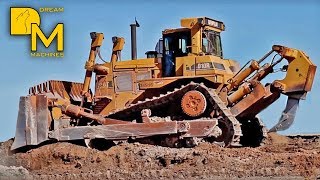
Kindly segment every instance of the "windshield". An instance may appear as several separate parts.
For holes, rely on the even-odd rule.
[[[223,56],[222,51],[220,35],[220,33],[213,31],[206,30],[208,31],[204,31],[202,41],[202,50],[205,54],[209,54],[221,57]]]

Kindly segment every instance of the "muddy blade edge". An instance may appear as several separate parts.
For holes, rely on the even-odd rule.
[[[29,145],[37,145],[47,140],[48,140],[48,117],[47,100],[46,96],[42,95],[32,96],[26,96],[20,97],[19,110],[17,121],[16,132],[13,144],[12,143],[11,150],[12,150]]]

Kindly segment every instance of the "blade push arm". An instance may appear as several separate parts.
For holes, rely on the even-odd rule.
[[[93,72],[95,72],[101,74],[108,74],[110,70],[110,69],[102,64],[96,64],[95,61],[97,53],[101,60],[102,60],[106,63],[102,58],[100,54],[100,48],[104,39],[104,37],[103,33],[99,33],[93,32],[90,35],[92,40],[91,45],[91,47],[88,60],[86,62],[85,67],[86,71],[83,88],[81,93],[82,95],[82,99],[81,106],[83,106],[83,103],[87,101],[91,98],[91,96],[89,92],[90,84]],[[124,44],[124,38],[120,37],[114,37],[112,38],[113,44],[113,46],[111,58],[111,63],[114,65],[116,61],[120,58],[120,53],[123,48]]]
[[[91,32],[90,35],[92,40],[91,45],[91,47],[88,60],[87,60],[85,65],[86,73],[85,75],[83,88],[81,93],[83,97],[82,100],[81,104],[83,104],[85,98],[91,97],[88,91],[89,91],[91,79],[92,77],[92,73],[94,69],[94,66],[97,52],[100,47],[101,47],[104,37],[103,33],[101,33]]]

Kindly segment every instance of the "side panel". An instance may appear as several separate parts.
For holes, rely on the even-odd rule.
[[[183,76],[193,76],[197,75],[195,73],[195,69],[192,69],[192,66],[195,64],[196,56],[188,56],[190,57],[186,57],[176,58],[179,59],[181,61],[183,61]]]
[[[221,59],[221,58],[214,56],[206,55],[208,56],[197,56],[196,58],[196,62],[194,66],[196,73],[196,75],[219,74],[230,75],[234,74],[233,73],[230,68],[230,64],[229,61]]]
[[[114,92],[113,82],[113,78],[112,75],[96,75],[95,93],[95,98],[103,98],[107,97],[108,98],[112,98],[112,96]]]
[[[114,87],[106,88],[100,87],[99,81],[96,89],[102,88],[105,90],[97,92],[99,96],[96,96],[96,105],[94,108],[94,114],[108,115],[112,111],[123,108],[127,106],[145,91],[139,88],[139,80],[150,79],[152,75],[151,74],[152,72],[146,68],[141,68],[139,69],[135,69],[135,72],[133,69],[129,70],[129,69],[121,71],[115,72],[113,73],[114,77]],[[110,86],[112,81],[110,81],[107,84],[104,79],[101,84],[104,86]],[[103,94],[109,92],[109,95]],[[114,88],[114,90],[111,89]]]

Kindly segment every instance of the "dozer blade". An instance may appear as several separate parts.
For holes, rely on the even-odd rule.
[[[81,91],[83,87],[83,84],[81,83],[66,81],[49,80],[45,82],[29,88],[29,95],[45,95],[49,98],[66,99],[80,102],[82,98]]]
[[[269,132],[273,132],[286,130],[287,129],[293,124],[296,113],[297,110],[299,105],[299,100],[301,99],[297,99],[289,96],[288,98],[286,107],[282,113],[282,114],[278,123],[273,127],[269,130]]]
[[[19,110],[17,121],[16,132],[14,141],[11,147],[11,151],[12,150],[28,145],[37,145],[47,140],[48,140],[48,117],[47,98],[45,95],[32,95],[30,96],[20,97]]]

